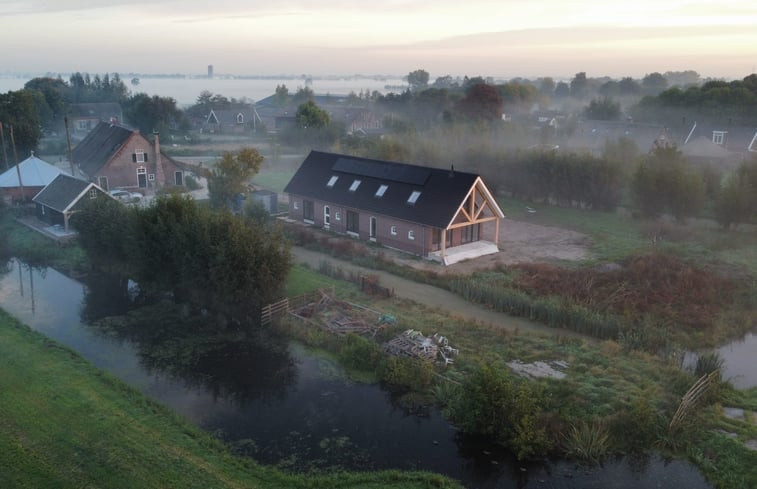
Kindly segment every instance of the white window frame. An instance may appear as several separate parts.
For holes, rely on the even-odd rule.
[[[145,163],[145,153],[143,149],[136,149],[135,152],[136,163]]]
[[[727,133],[727,131],[713,131],[712,142],[715,144],[719,145],[723,145],[724,144],[725,136]]]
[[[94,200],[97,196],[97,190],[94,188],[93,188],[89,190],[89,196],[90,200]]]
[[[150,173],[149,175],[148,173],[148,181],[155,181],[155,174]]]
[[[242,113],[238,113],[236,118],[238,124],[243,124],[244,122],[244,116]]]
[[[299,206],[298,201],[294,200],[296,201],[293,201],[293,209],[295,210],[299,210]]]
[[[337,221],[341,221],[341,212],[339,211],[335,211],[335,220]]]
[[[323,217],[324,227],[329,227],[330,225],[330,219],[331,215],[330,210],[330,206],[326,205],[324,205],[323,210]]]
[[[388,188],[388,185],[383,184],[379,186],[375,194],[375,197],[379,197],[377,198],[383,197],[384,194]]]
[[[361,184],[361,180],[357,179],[355,179],[352,183],[350,187],[349,186],[349,191],[352,192],[356,191],[360,185]]]
[[[408,230],[408,240],[415,240],[415,237],[414,230],[410,229],[412,230]]]
[[[392,225],[390,228],[390,234],[396,236],[397,234],[397,227],[396,225]]]
[[[409,204],[415,204],[421,195],[422,191],[413,190],[407,200],[408,205]]]

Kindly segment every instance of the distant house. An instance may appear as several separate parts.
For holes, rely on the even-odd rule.
[[[289,196],[289,215],[291,219],[420,256],[449,264],[465,259],[497,252],[500,221],[504,215],[480,176],[471,173],[440,169],[315,151],[311,151],[284,190]]]
[[[123,120],[123,114],[120,104],[109,102],[103,103],[79,103],[70,105],[69,118],[70,123],[69,126],[72,136],[77,137],[83,137],[93,129],[101,122],[117,122]]]
[[[68,230],[70,217],[81,208],[84,202],[89,199],[95,199],[99,196],[110,198],[104,190],[92,182],[62,174],[60,174],[33,198],[35,205],[36,214],[39,219],[54,225],[59,225]]]
[[[598,156],[602,154],[608,142],[616,142],[621,138],[634,142],[640,153],[647,153],[656,147],[663,146],[670,146],[673,142],[669,130],[662,125],[639,123],[628,121],[615,121],[585,120],[577,123],[574,130],[570,134],[558,139],[560,147],[574,151],[585,151]]]
[[[683,137],[680,149],[691,161],[698,163],[708,163],[720,166],[732,167],[738,164],[745,158],[757,153],[757,128],[749,127],[733,126],[729,124],[698,124],[696,121]]]
[[[254,107],[239,109],[228,109],[220,110],[211,109],[202,126],[202,131],[206,132],[224,134],[243,134],[249,132],[255,131],[261,120]]]
[[[119,125],[100,122],[73,150],[74,164],[85,178],[96,183],[105,190],[118,188],[125,189],[136,189],[143,193],[167,186],[183,186],[185,166],[162,153],[160,149],[159,135],[155,132],[153,142],[139,132]]]
[[[311,98],[317,106],[328,113],[331,120],[342,123],[347,134],[352,134],[374,132],[383,129],[383,120],[371,110],[365,106],[365,101],[350,96],[326,94],[328,95],[315,95]],[[296,114],[299,104],[290,100],[282,104],[276,96],[272,95],[259,101],[255,105],[256,112],[267,131],[273,133],[283,130],[296,124]]]
[[[60,174],[65,172],[58,168],[36,157],[32,152],[30,157],[19,163],[18,168],[14,166],[0,174],[0,194],[5,202],[9,202],[30,199],[56,178]],[[21,178],[19,181],[19,172]]]

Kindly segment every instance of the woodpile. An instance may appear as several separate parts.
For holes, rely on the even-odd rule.
[[[454,362],[453,357],[457,355],[459,351],[449,346],[448,341],[446,337],[436,334],[429,337],[424,336],[420,331],[409,329],[398,335],[384,345],[384,351],[389,354],[397,356],[425,359],[433,361],[438,361],[446,365]]]

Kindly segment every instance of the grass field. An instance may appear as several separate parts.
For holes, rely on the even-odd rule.
[[[281,192],[291,179],[294,173],[293,171],[264,171],[257,174],[252,180],[254,184],[261,186],[276,192]]]
[[[94,368],[75,353],[30,330],[0,310],[0,447],[0,488],[66,488],[70,487],[145,488],[200,488],[217,487],[240,488],[403,488],[460,487],[442,476],[427,473],[390,471],[367,473],[345,473],[317,475],[294,475],[258,465],[250,459],[233,456],[220,442],[113,377]]]

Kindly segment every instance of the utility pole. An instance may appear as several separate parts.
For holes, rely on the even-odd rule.
[[[72,153],[72,149],[69,129],[68,120],[67,116],[64,117],[64,122],[66,134],[68,153],[71,171],[71,176],[75,178],[75,168]]]
[[[10,130],[10,135],[11,143],[19,181],[19,186],[21,190],[21,201],[24,202],[25,200],[25,191],[22,180],[19,162],[18,163],[18,159],[14,137],[13,124],[10,124],[9,128]]]
[[[7,155],[6,146],[4,135],[4,129],[3,124],[4,123],[0,122],[0,139],[2,143],[2,148],[4,160],[3,159],[4,165],[4,170],[10,169],[9,168],[8,159]]]

